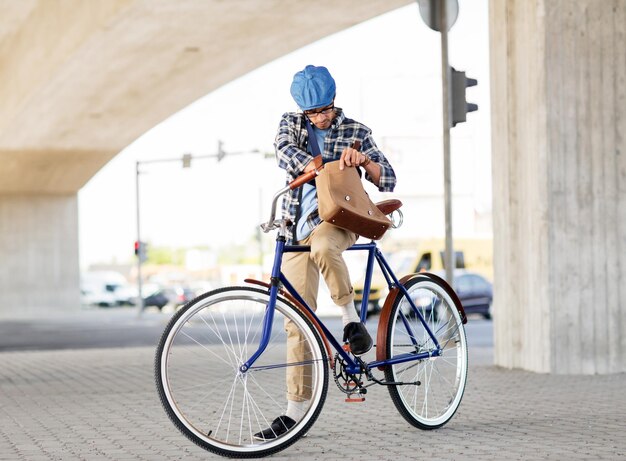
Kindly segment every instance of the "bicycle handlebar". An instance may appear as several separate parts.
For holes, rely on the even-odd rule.
[[[289,191],[299,187],[315,178],[324,167],[321,155],[316,155],[313,160],[314,169],[299,176],[289,183],[283,188],[276,193],[273,199],[270,218],[266,223],[262,223],[260,226],[265,233],[269,232],[274,229],[280,227],[280,222],[275,220],[278,199],[284,194]],[[361,144],[357,139],[351,146],[353,149],[360,150]]]
[[[292,190],[297,188],[308,182],[314,178],[319,172],[319,171],[315,169],[310,171],[299,176],[295,179],[289,183],[289,189]]]
[[[277,192],[274,196],[269,220],[267,222],[260,225],[261,229],[266,233],[271,231],[280,227],[280,221],[275,220],[278,199],[288,191],[295,189],[312,180],[324,166],[320,164],[319,168],[310,171],[299,176]]]
[[[265,223],[260,224],[261,229],[266,233],[270,232],[270,231],[279,227],[280,223],[275,220],[277,204],[279,198],[284,194],[290,190],[290,184],[278,191],[274,196],[271,209],[270,216],[269,220]]]

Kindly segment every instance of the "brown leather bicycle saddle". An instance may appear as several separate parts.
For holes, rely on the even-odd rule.
[[[402,202],[397,199],[390,199],[375,203],[375,205],[383,214],[388,215],[397,210],[402,206]]]

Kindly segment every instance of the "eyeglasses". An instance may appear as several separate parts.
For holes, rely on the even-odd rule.
[[[312,118],[313,118],[319,115],[326,115],[330,113],[334,110],[334,103],[333,105],[319,109],[315,110],[308,111],[304,111],[304,113],[307,117]]]

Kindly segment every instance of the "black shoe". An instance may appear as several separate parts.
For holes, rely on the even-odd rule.
[[[343,341],[349,341],[351,350],[354,355],[361,355],[366,353],[372,348],[373,342],[371,337],[364,325],[360,322],[350,322],[344,328],[344,332]]]
[[[258,433],[254,434],[254,439],[264,441],[274,439],[284,434],[294,426],[296,422],[288,416],[282,415],[275,419],[272,423],[270,427]]]

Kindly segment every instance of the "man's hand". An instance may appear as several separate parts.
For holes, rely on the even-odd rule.
[[[366,156],[355,149],[350,147],[346,147],[343,151],[340,158],[340,170],[344,170],[344,166],[352,167],[350,166],[357,166],[361,164],[366,161]]]

